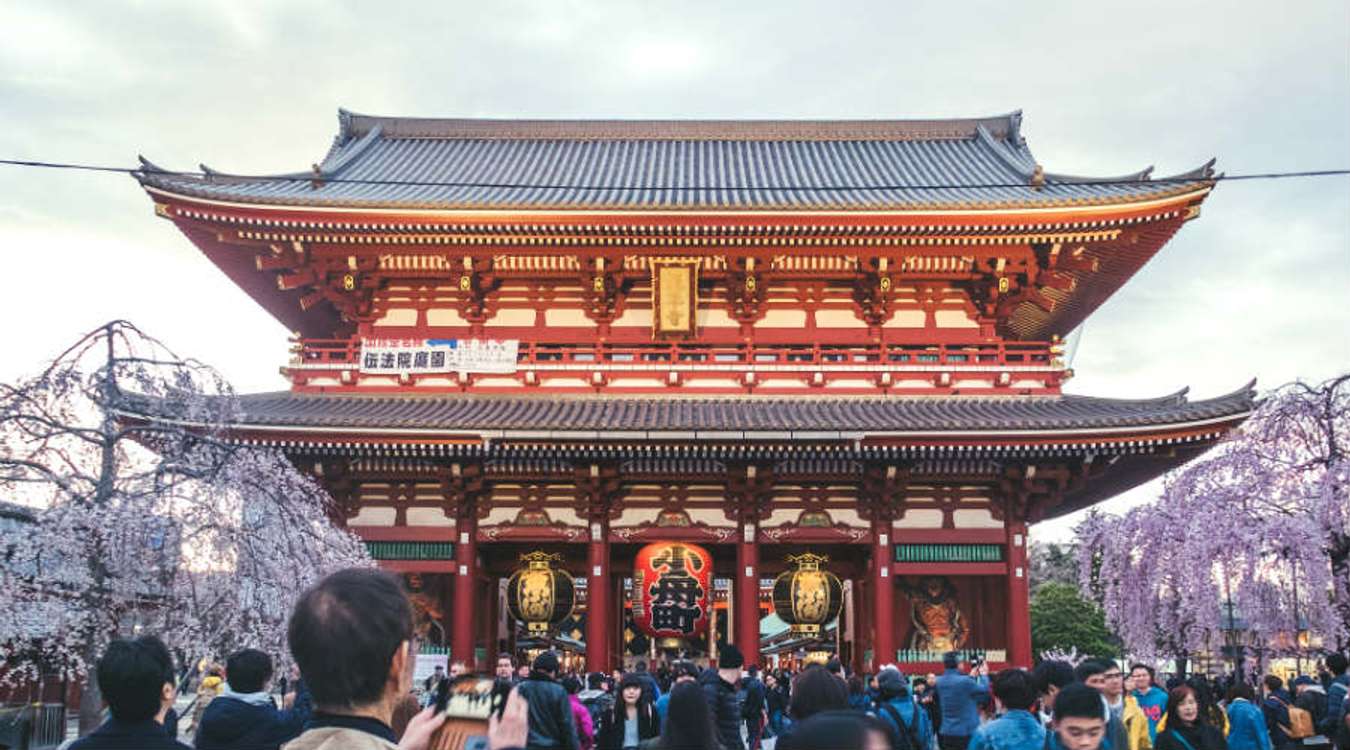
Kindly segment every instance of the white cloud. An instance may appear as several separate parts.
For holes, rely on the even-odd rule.
[[[1025,109],[1024,131],[1040,161],[1053,171],[1118,175],[1155,162],[1158,175],[1189,169],[1213,155],[1227,172],[1350,166],[1350,6],[1340,0],[1300,3],[1296,12],[1273,12],[1261,2],[1007,3],[922,4],[515,2],[467,4],[202,3],[66,4],[11,0],[0,5],[0,155],[130,164],[140,152],[166,165],[256,172],[301,170],[322,156],[335,130],[337,106],[384,114],[546,117],[882,117],[974,115]],[[1297,377],[1322,378],[1350,366],[1350,180],[1222,184],[1194,221],[1088,321],[1069,391],[1107,396],[1154,396],[1190,384],[1199,397],[1225,392],[1254,376],[1266,387]],[[0,169],[0,251],[7,262],[0,312],[10,324],[0,378],[12,378],[106,317],[127,317],[187,353],[213,361],[244,390],[280,388],[286,333],[153,212],[146,197],[126,177]],[[1148,488],[1107,504],[1107,508],[1152,496]]]

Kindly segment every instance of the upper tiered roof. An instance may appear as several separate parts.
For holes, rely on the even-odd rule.
[[[524,210],[871,210],[878,211],[1037,208],[1124,204],[1184,194],[1212,185],[1212,162],[1178,176],[1150,180],[1151,168],[1123,176],[1089,178],[1044,172],[1020,135],[1021,113],[972,119],[819,121],[807,120],[519,120],[376,117],[340,111],[340,131],[326,157],[310,171],[270,176],[231,175],[204,167],[205,176],[174,175],[146,161],[137,178],[147,187],[189,197],[248,204],[385,209]]]

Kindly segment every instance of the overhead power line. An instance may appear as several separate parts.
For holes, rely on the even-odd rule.
[[[1035,187],[1027,182],[900,184],[709,186],[609,185],[467,181],[373,179],[327,177],[321,174],[246,175],[199,171],[180,171],[141,166],[126,167],[69,162],[11,159],[0,159],[0,165],[31,168],[145,175],[252,182],[317,182],[322,186],[347,184],[384,186],[620,191],[665,191],[674,192],[717,191],[790,192],[794,191],[919,190],[1018,188]],[[1236,174],[1220,174],[1208,177],[1184,176],[1145,179],[1074,179],[1070,182],[1047,182],[1048,185],[1100,186],[1152,184],[1159,185],[1201,182],[1231,182],[1343,176],[1350,175],[1350,168]]]

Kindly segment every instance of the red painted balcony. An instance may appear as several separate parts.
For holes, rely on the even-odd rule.
[[[399,391],[463,391],[483,393],[564,392],[649,393],[657,392],[794,394],[825,391],[833,395],[893,393],[898,394],[964,393],[1001,394],[1058,392],[1060,385],[1072,375],[1061,362],[1061,345],[1050,342],[994,342],[973,344],[795,345],[733,345],[690,343],[614,344],[559,344],[520,342],[514,373],[374,373],[361,371],[361,339],[295,339],[290,364],[281,369],[297,390],[376,392]]]

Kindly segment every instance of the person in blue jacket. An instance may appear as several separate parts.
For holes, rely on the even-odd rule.
[[[1152,667],[1137,663],[1130,667],[1130,680],[1133,687],[1132,694],[1148,722],[1148,729],[1150,744],[1156,741],[1157,726],[1165,711],[1168,700],[1167,692],[1155,684],[1155,673]]]
[[[1011,668],[999,672],[992,679],[992,689],[994,697],[1004,713],[1000,718],[982,725],[971,738],[969,750],[1022,750],[1026,748],[1042,748],[1046,740],[1046,730],[1037,718],[1029,712],[1039,696],[1030,675],[1026,670]]]
[[[908,682],[903,674],[893,666],[886,666],[877,675],[878,697],[877,706],[873,713],[888,726],[894,739],[892,746],[895,750],[929,750],[933,744],[933,730],[926,711],[918,705],[911,695]]]
[[[987,681],[983,674],[974,677],[961,673],[957,668],[959,661],[956,652],[948,652],[943,659],[944,673],[938,677],[936,688],[941,709],[941,722],[939,734],[939,744],[942,750],[966,750],[971,736],[980,724],[978,707],[989,701]]]
[[[1255,694],[1253,689],[1248,683],[1238,682],[1226,692],[1226,696],[1229,730],[1227,741],[1229,750],[1272,750],[1272,745],[1261,708],[1254,704]]]
[[[312,712],[312,701],[303,680],[298,682],[294,704],[290,710],[278,710],[266,688],[273,674],[273,662],[267,654],[255,649],[246,649],[229,656],[226,665],[226,690],[207,705],[196,732],[194,743],[197,750],[277,750],[279,746],[299,736]]]

